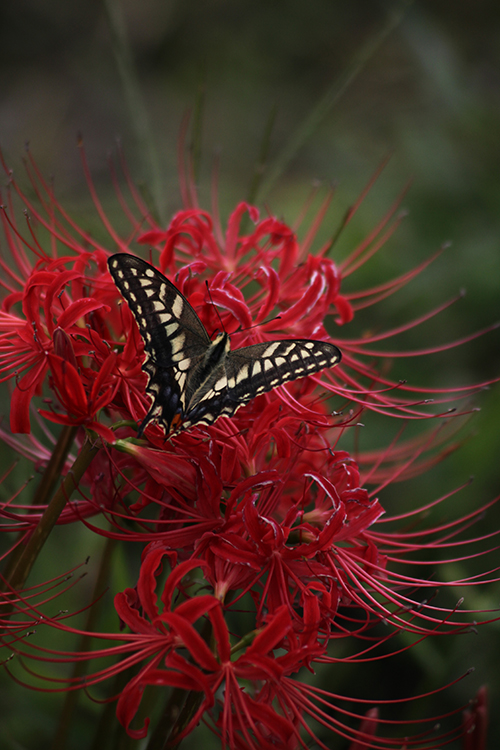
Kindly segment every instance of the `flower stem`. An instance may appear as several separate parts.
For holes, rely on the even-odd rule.
[[[152,192],[156,210],[162,220],[162,214],[164,203],[162,199],[163,191],[158,158],[155,147],[146,106],[141,92],[141,88],[126,30],[125,21],[120,3],[115,0],[106,0],[103,4],[112,40],[112,47],[123,88],[125,98],[140,153],[143,159],[143,165],[146,171],[146,181]]]
[[[22,589],[38,555],[58,519],[73,491],[77,488],[82,477],[100,447],[100,443],[92,443],[87,439],[73,465],[51,500],[26,545],[19,545],[15,560],[10,564],[8,573],[4,577],[6,582],[4,590],[18,590]],[[41,493],[36,501],[38,505],[41,497],[47,500],[61,472],[71,443],[68,435],[58,441],[54,452],[58,457],[52,457],[41,484]],[[61,445],[66,445],[66,454],[60,449]],[[48,476],[48,486],[44,487],[44,480]],[[73,428],[69,428],[72,438],[74,438]]]
[[[181,740],[176,739],[186,727],[197,710],[204,696],[203,693],[193,691],[186,693],[185,689],[177,688],[173,691],[162,715],[148,743],[146,750],[172,750],[180,745]]]
[[[48,504],[50,498],[61,475],[78,428],[74,426],[65,426],[61,431],[58,439],[48,463],[46,467],[33,501],[33,505],[39,506]],[[3,576],[5,581],[10,581],[12,575],[19,562],[19,559],[25,547],[22,542],[25,532],[20,532],[15,549],[9,557],[7,565],[3,572]],[[0,586],[0,591],[6,591],[7,589],[4,582]]]
[[[393,10],[381,30],[369,39],[362,48],[355,59],[325,93],[305,118],[277,156],[270,168],[265,180],[260,186],[257,193],[256,200],[262,202],[283,172],[304,145],[312,136],[327,115],[358,76],[388,36],[399,24],[412,0],[402,0],[401,5]]]
[[[92,640],[92,634],[96,629],[96,623],[102,610],[103,602],[101,595],[106,588],[109,582],[113,553],[117,540],[108,538],[102,551],[98,573],[94,586],[92,598],[95,602],[88,610],[87,617],[77,649],[78,654],[83,654],[90,651]],[[53,750],[63,750],[68,744],[68,739],[72,728],[72,724],[79,697],[79,691],[69,690],[66,694],[57,729],[51,746]],[[81,681],[88,667],[88,662],[82,659],[75,662],[71,677],[73,683]]]
[[[205,97],[205,65],[200,67],[198,88],[195,100],[195,106],[193,116],[192,134],[190,147],[192,168],[193,172],[193,179],[198,183],[200,174],[201,162],[202,142],[203,120]]]
[[[189,691],[179,688],[174,688],[162,714],[148,743],[146,750],[173,750],[179,746],[183,739],[177,739],[187,726],[195,714],[204,698],[204,693],[196,691]],[[211,640],[212,628],[210,621],[206,620],[201,630],[200,634],[207,643]]]
[[[78,426],[65,426],[62,429],[55,447],[45,470],[43,477],[34,499],[34,505],[47,505],[52,494],[61,475],[70,450],[76,436],[78,430]]]
[[[276,103],[270,111],[261,142],[260,152],[256,163],[254,167],[252,178],[247,197],[247,203],[252,204],[257,203],[257,197],[259,193],[259,188],[262,182],[264,174],[268,161],[271,148],[271,142],[272,134],[276,119],[277,111]],[[243,218],[248,222],[248,214]]]

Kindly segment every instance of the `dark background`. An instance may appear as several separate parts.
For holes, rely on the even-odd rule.
[[[0,142],[7,161],[24,185],[22,159],[26,140],[44,175],[54,175],[57,197],[89,231],[100,232],[84,182],[76,141],[80,131],[101,199],[119,227],[120,223],[107,166],[107,154],[119,136],[134,180],[148,184],[164,217],[180,207],[177,173],[178,138],[183,117],[205,91],[199,183],[200,204],[209,209],[214,157],[220,160],[220,201],[223,217],[246,195],[270,112],[276,111],[270,154],[271,167],[306,117],[336,81],[340,82],[388,22],[395,5],[359,0],[276,0],[165,2],[154,0],[118,3],[18,0],[3,7],[0,25]],[[414,183],[403,204],[409,215],[378,259],[350,279],[346,289],[356,289],[409,270],[450,239],[453,246],[402,293],[360,316],[357,330],[384,329],[425,312],[465,288],[468,294],[446,313],[406,337],[401,348],[436,345],[473,332],[500,319],[500,9],[497,2],[415,1],[401,22],[381,44],[263,198],[271,211],[293,222],[315,179],[339,185],[324,231],[328,237],[388,152],[393,157],[339,246],[340,258],[378,222],[410,177]],[[467,701],[485,681],[491,687],[491,749],[499,745],[498,625],[490,625],[474,636],[428,642],[393,671],[386,669],[380,695],[444,684],[474,665],[477,672],[428,705],[435,714]],[[449,517],[469,511],[499,494],[498,386],[475,398],[481,410],[468,429],[476,434],[459,451],[425,477],[388,490],[380,499],[392,508],[427,502],[476,475],[472,486],[444,508]],[[499,331],[441,355],[398,362],[397,377],[443,387],[486,380],[500,375]],[[5,723],[2,747],[46,748],[53,732],[49,697],[18,691],[8,681],[1,686],[11,719]],[[119,8],[139,85],[139,100],[128,105],[106,14]],[[348,695],[379,683],[380,671],[341,671],[329,688]],[[466,604],[471,608],[498,607],[498,585],[489,590],[468,589]],[[470,568],[450,564],[450,579],[498,564],[498,553]],[[88,539],[80,551],[58,538],[71,563],[86,556]],[[482,531],[498,528],[498,511],[485,520]],[[20,723],[28,711],[41,732]],[[89,743],[81,733],[71,747],[86,749]],[[377,444],[379,432],[362,435],[367,444]],[[150,128],[151,141],[140,142]]]

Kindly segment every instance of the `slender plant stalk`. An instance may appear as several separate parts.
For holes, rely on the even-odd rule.
[[[171,693],[162,714],[153,731],[147,745],[146,750],[163,750],[167,738],[173,733],[173,729],[184,714],[184,708],[187,702],[188,696],[187,692],[180,688],[174,688]],[[175,747],[175,744],[170,746],[168,747]]]
[[[113,551],[116,545],[116,539],[108,538],[102,551],[98,573],[95,583],[92,597],[95,603],[88,609],[86,621],[83,630],[86,634],[82,636],[76,650],[81,654],[89,652],[93,637],[89,634],[96,630],[96,623],[102,608],[103,601],[101,594],[108,584],[110,576],[111,563],[113,556]],[[72,727],[72,722],[80,692],[75,690],[69,690],[66,694],[57,729],[52,744],[52,750],[63,750],[67,746],[69,734]],[[88,662],[83,660],[76,661],[70,679],[75,682],[84,675],[88,666]]]
[[[7,583],[9,589],[16,591],[22,589],[39,553],[73,492],[78,486],[83,475],[100,448],[100,443],[92,443],[87,439],[75,461],[72,467],[57,490],[25,546],[20,546],[21,550],[16,563],[12,568]]]
[[[162,750],[173,750],[179,746],[181,741],[178,738],[182,731],[186,728],[201,704],[204,697],[204,693],[192,691],[187,696],[185,702],[170,734],[161,746]]]
[[[68,455],[75,438],[78,428],[71,426],[64,426],[61,431],[58,439],[43,475],[32,503],[39,506],[48,504],[49,500],[53,493],[57,483],[60,479]],[[18,538],[18,544],[12,555],[9,556],[7,565],[3,573],[4,581],[0,583],[0,591],[7,591],[5,582],[10,580],[19,563],[19,559],[23,553],[24,546]],[[21,539],[24,536],[25,532],[21,532],[19,536]]]
[[[255,199],[262,202],[292,160],[304,145],[312,136],[327,115],[358,76],[388,36],[399,24],[413,0],[403,0],[400,7],[393,12],[380,32],[374,36],[362,47],[355,60],[351,63],[317,103],[296,130],[270,167],[266,178],[261,184]]]
[[[187,691],[176,687],[172,691],[161,716],[149,740],[146,750],[173,750],[179,746],[181,741],[177,739],[182,732],[186,728],[202,702],[204,693],[196,691]],[[212,638],[212,629],[211,624],[207,619],[199,633],[208,644]]]
[[[104,7],[112,42],[112,47],[123,88],[125,101],[127,106],[130,120],[137,141],[138,149],[145,171],[145,181],[153,198],[156,210],[161,222],[165,223],[163,192],[163,186],[158,156],[151,130],[149,117],[141,91],[141,88],[127,34],[121,6],[119,0],[104,0]]]
[[[196,184],[198,182],[200,175],[202,147],[202,138],[205,103],[205,90],[206,88],[205,75],[206,68],[204,64],[200,70],[198,87],[192,121],[190,150],[191,158],[191,164],[193,172],[193,178]]]
[[[181,733],[189,723],[199,707],[204,697],[203,693],[193,691],[189,692],[179,688],[175,688],[172,692],[161,717],[154,730],[148,743],[146,750],[173,750],[179,746],[182,741],[177,739]]]
[[[126,731],[116,720],[116,702],[112,701],[104,703],[100,717],[97,719],[95,727],[94,738],[87,750],[128,750],[138,750],[138,745],[137,740],[129,736]],[[125,688],[129,680],[133,678],[134,674],[134,667],[129,668],[116,674],[110,689],[111,695],[119,695]]]
[[[260,187],[267,165],[271,144],[271,138],[276,118],[277,110],[277,106],[273,105],[268,117],[262,138],[259,156],[255,164],[247,199],[247,203],[252,204],[256,202]]]

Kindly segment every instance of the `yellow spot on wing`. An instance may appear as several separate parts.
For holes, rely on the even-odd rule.
[[[183,300],[181,296],[179,295],[178,297],[177,295],[172,306],[172,312],[175,317],[180,318],[182,313],[183,307]]]
[[[244,365],[239,371],[237,374],[236,379],[236,383],[238,384],[244,380],[248,377],[248,365]]]
[[[263,358],[271,357],[279,346],[281,342],[277,341],[279,342],[274,342],[269,345],[263,353]]]

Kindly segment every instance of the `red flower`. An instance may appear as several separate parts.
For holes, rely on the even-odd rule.
[[[66,215],[32,162],[34,188],[41,196],[45,190],[51,203],[51,217],[47,217],[24,196],[14,179],[10,182],[32,217],[54,240],[48,253],[29,222],[27,238],[16,225],[11,200],[9,210],[2,213],[6,237],[17,271],[7,269],[3,285],[7,293],[0,312],[0,371],[4,378],[17,378],[12,400],[11,425],[14,432],[29,432],[29,405],[47,380],[56,392],[58,404],[49,417],[67,424],[81,424],[97,431],[96,413],[102,426],[106,414],[139,421],[149,406],[144,393],[144,376],[137,353],[141,346],[135,322],[111,282],[105,262],[110,253],[87,236]],[[406,284],[422,267],[382,287],[347,296],[341,293],[342,279],[380,246],[374,244],[395,213],[395,205],[372,235],[339,267],[328,257],[329,243],[313,254],[309,250],[324,212],[323,208],[307,237],[301,244],[292,229],[273,217],[260,218],[257,209],[242,202],[230,216],[225,237],[207,212],[191,208],[178,212],[166,230],[153,226],[139,237],[139,243],[155,245],[160,251],[159,268],[170,273],[181,292],[186,295],[210,332],[223,325],[232,336],[232,348],[280,337],[333,340],[323,323],[329,315],[341,326],[351,321],[355,309],[374,302]],[[415,418],[424,414],[412,398],[402,398],[403,391],[431,395],[427,391],[387,380],[359,357],[365,353],[371,358],[387,354],[369,346],[402,330],[359,340],[332,336],[345,355],[341,366],[280,390],[265,398],[267,405],[277,399],[310,420],[318,409],[304,409],[303,398],[315,384],[364,408]],[[79,383],[66,393],[61,378],[62,372],[51,355],[57,354],[55,337],[64,334],[75,357],[70,360]],[[91,184],[94,199],[111,236],[121,250],[129,249],[106,220]],[[480,386],[444,392],[437,401],[447,401]],[[246,212],[255,225],[253,231],[241,234],[241,221]],[[26,250],[32,251],[38,262],[32,267]],[[333,423],[322,414],[322,424]],[[137,232],[141,223],[135,221],[133,229]],[[23,312],[14,311],[20,301]],[[109,359],[111,346],[116,359]]]
[[[404,572],[413,552],[459,548],[458,536],[482,512],[423,531],[417,528],[421,508],[391,520],[383,517],[383,490],[387,483],[410,476],[436,459],[424,455],[430,444],[439,442],[438,432],[353,457],[338,443],[365,407],[411,419],[428,416],[421,399],[428,391],[392,382],[372,365],[376,343],[418,323],[364,339],[348,338],[348,325],[356,311],[404,285],[419,269],[380,287],[348,296],[341,290],[344,277],[371,255],[391,231],[395,205],[377,228],[340,268],[328,257],[330,242],[313,254],[309,251],[326,204],[302,243],[288,225],[242,202],[233,210],[223,234],[216,218],[192,206],[176,214],[167,228],[157,227],[139,202],[139,220],[130,213],[133,236],[158,251],[157,263],[187,298],[210,333],[225,327],[233,348],[284,337],[334,341],[344,353],[343,365],[258,396],[235,414],[208,427],[198,426],[167,441],[158,425],[149,425],[142,442],[135,441],[135,427],[150,407],[144,389],[142,341],[129,308],[123,303],[106,269],[109,252],[85,236],[51,198],[50,220],[35,209],[12,181],[14,189],[53,241],[48,253],[30,225],[27,240],[15,224],[11,207],[2,217],[16,269],[6,277],[7,294],[0,312],[0,370],[5,378],[15,378],[11,417],[12,430],[29,432],[29,407],[44,391],[52,394],[51,408],[38,410],[43,419],[88,430],[94,444],[107,443],[80,482],[81,498],[64,509],[60,522],[82,520],[90,530],[132,544],[145,544],[137,585],[115,595],[115,608],[127,633],[92,635],[117,644],[74,659],[113,655],[122,660],[83,678],[70,678],[70,689],[99,682],[129,667],[136,670],[119,696],[117,716],[132,737],[145,737],[147,726],[131,729],[146,686],[165,686],[200,695],[191,716],[173,729],[177,742],[203,719],[229,748],[304,747],[304,736],[324,748],[306,721],[309,716],[329,732],[369,745],[375,733],[375,717],[369,716],[359,730],[349,728],[349,719],[363,720],[368,701],[357,701],[360,711],[343,708],[344,698],[299,681],[298,670],[339,661],[328,648],[341,638],[351,646],[344,662],[376,660],[375,650],[402,630],[423,637],[467,628],[467,616],[418,599],[420,589],[457,584]],[[18,523],[27,536],[42,513],[31,505],[26,519],[13,499],[0,512],[9,531]],[[138,252],[134,245],[118,238],[92,193],[113,242],[113,250]],[[72,655],[43,651],[30,644],[35,659],[68,660]],[[41,462],[48,458],[31,436],[22,449]],[[409,737],[408,746],[438,746],[439,738]],[[346,416],[334,411],[326,399],[333,394],[335,407],[355,403]],[[443,403],[478,387],[437,394]],[[112,525],[91,524],[90,515],[102,512]],[[21,636],[14,649],[26,657],[30,649]],[[58,618],[46,619],[47,625],[71,632]],[[241,226],[246,213],[254,226],[247,233]],[[376,747],[393,746],[393,739],[380,737]],[[37,190],[47,188],[35,170]],[[393,532],[381,531],[389,520],[395,525]],[[26,247],[39,259],[31,266]],[[382,636],[375,627],[383,621],[387,629]]]

